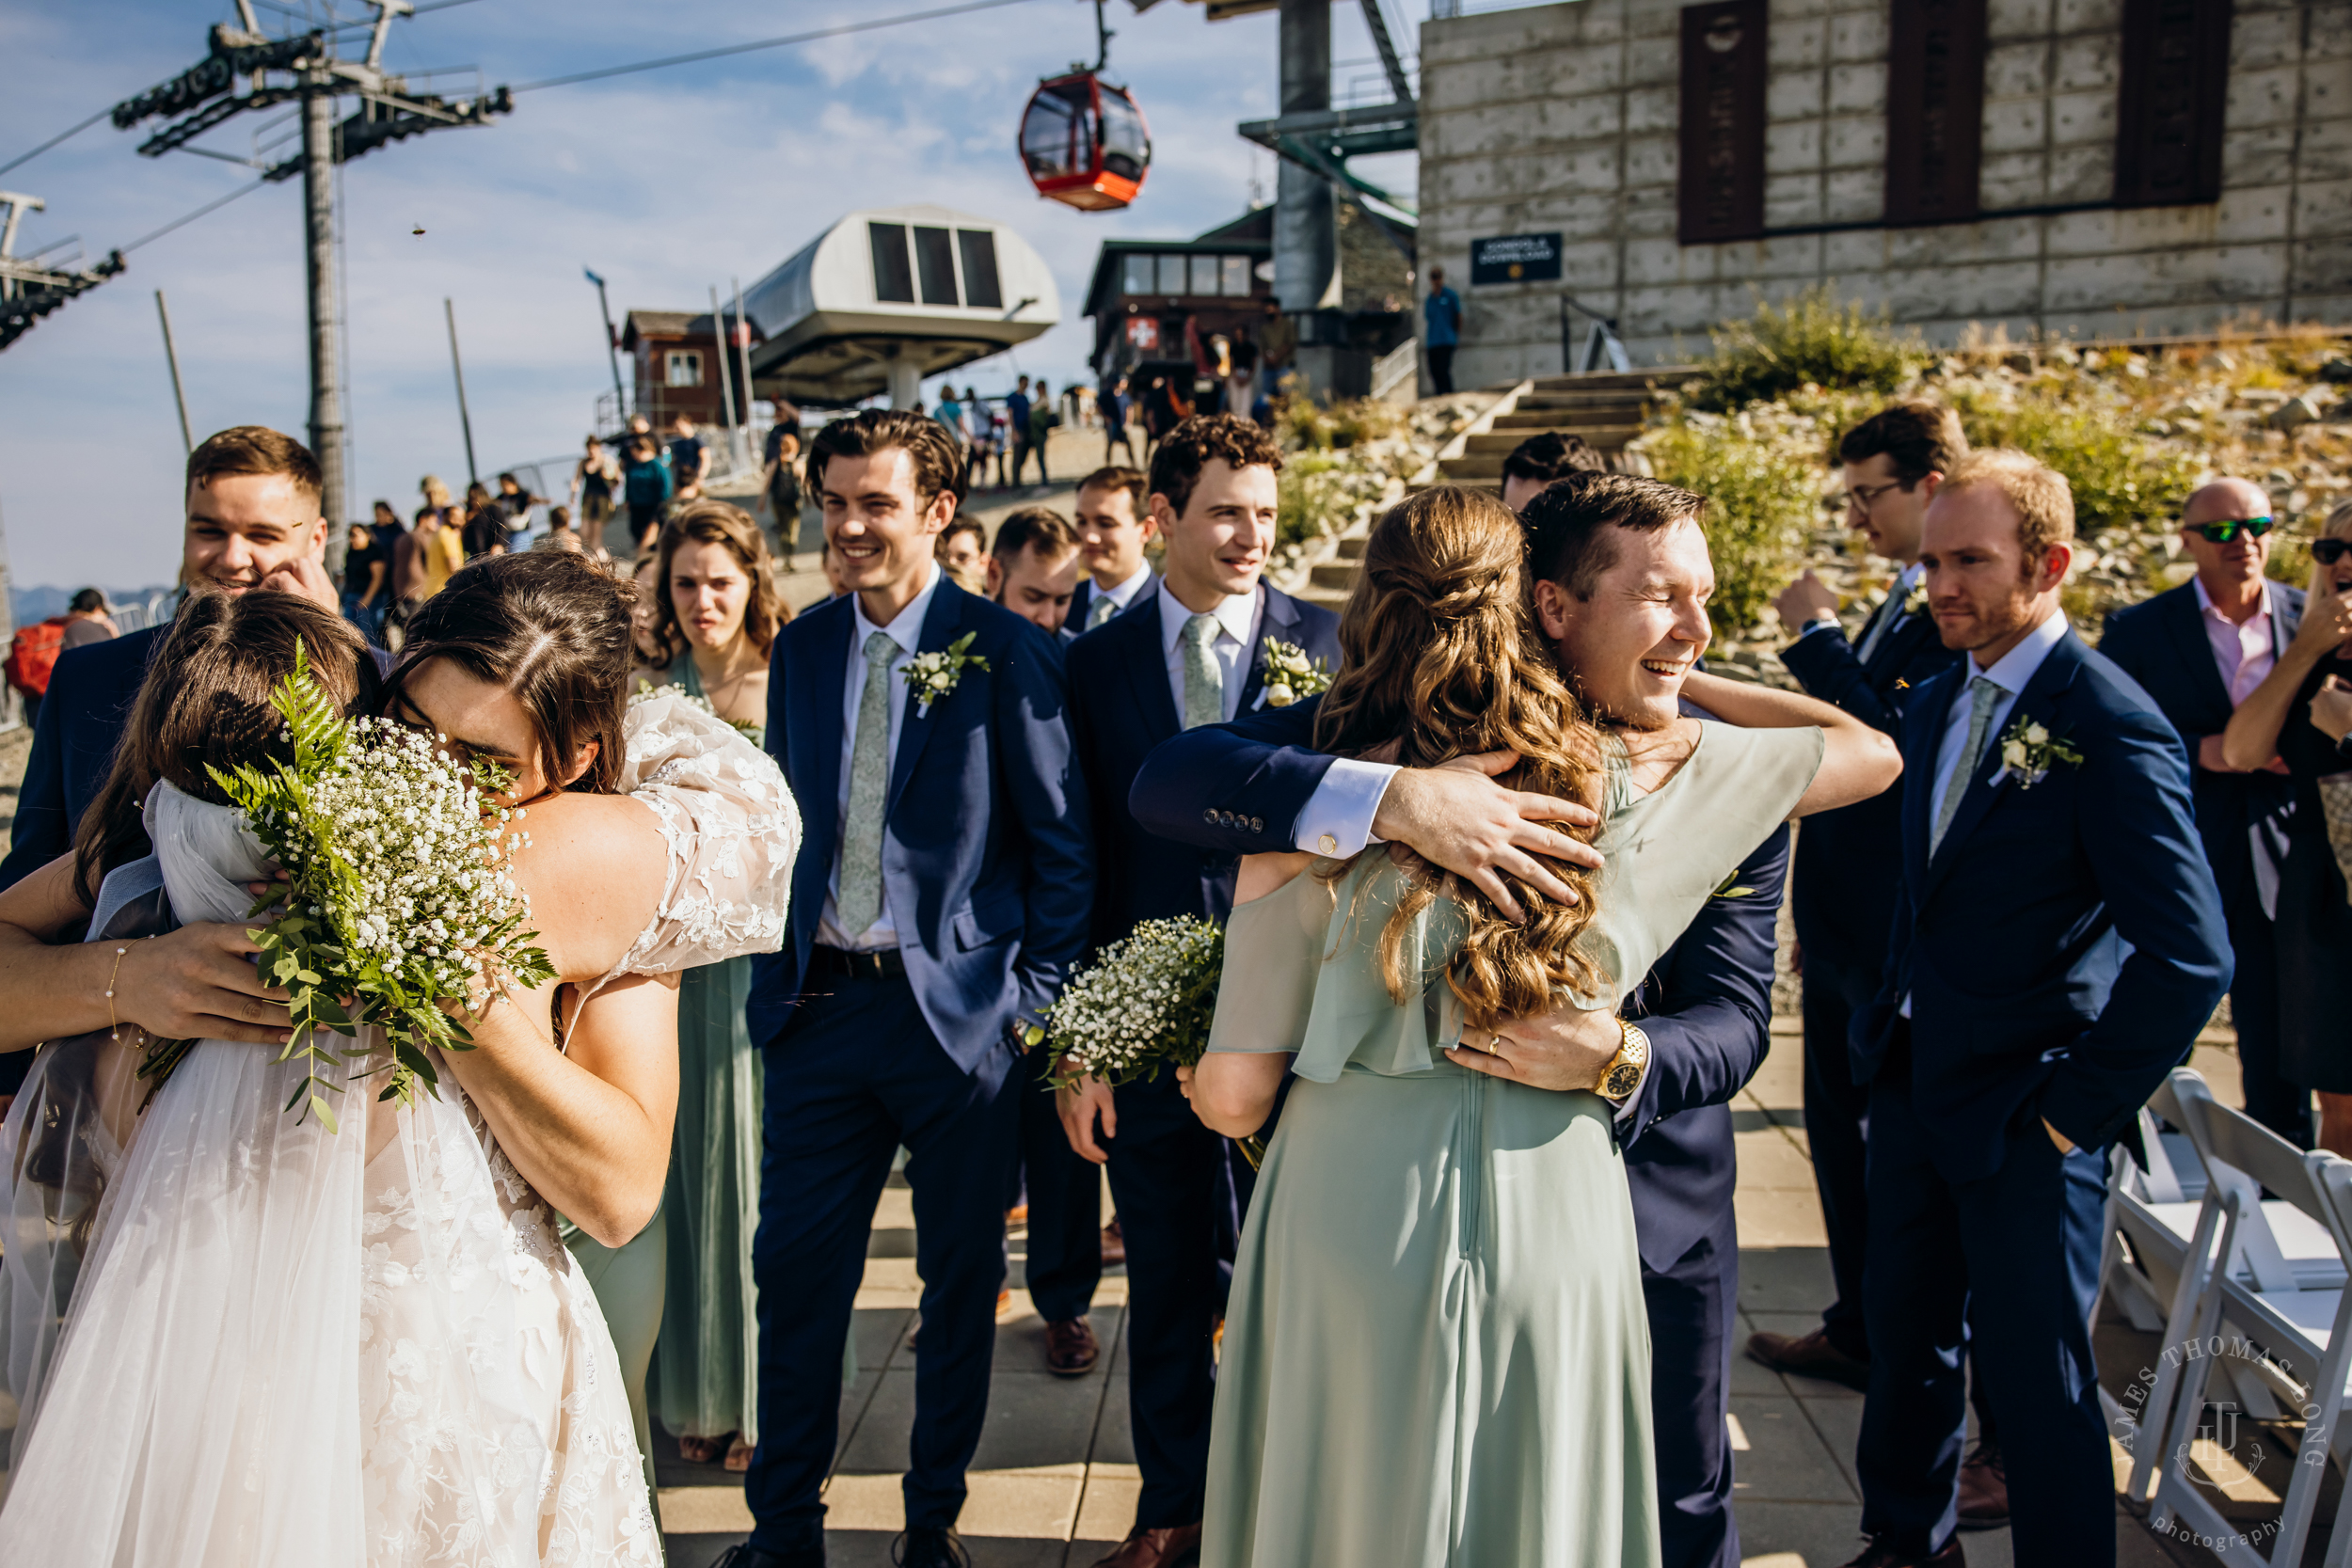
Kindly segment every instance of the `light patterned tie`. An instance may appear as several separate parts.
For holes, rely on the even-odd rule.
[[[1991,714],[2006,689],[1980,675],[1971,685],[1972,705],[1970,721],[1963,747],[1938,808],[1930,845],[1931,855],[1934,854],[1956,815],[1960,803],[1984,751]]]
[[[1184,728],[1188,729],[1219,722],[1223,720],[1222,671],[1212,650],[1219,627],[1215,616],[1203,613],[1192,615],[1183,627],[1184,689]]]
[[[1088,613],[1087,629],[1090,630],[1103,625],[1119,611],[1118,603],[1106,594],[1097,593],[1093,597]]]
[[[882,899],[881,852],[889,770],[889,680],[898,644],[885,631],[875,631],[863,646],[867,672],[860,701],[851,759],[837,910],[843,934],[854,941],[880,917]]]

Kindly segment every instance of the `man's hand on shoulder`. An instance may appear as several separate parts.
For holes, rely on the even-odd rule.
[[[1521,760],[1513,752],[1497,752],[1454,759],[1433,768],[1406,768],[1391,779],[1373,821],[1373,833],[1383,842],[1405,844],[1429,861],[1470,879],[1511,919],[1524,918],[1502,879],[1505,874],[1529,883],[1555,901],[1575,902],[1575,895],[1538,856],[1548,856],[1594,870],[1604,863],[1598,851],[1550,828],[1551,821],[1590,828],[1599,822],[1597,814],[1584,805],[1554,797],[1511,790],[1493,781]]]
[[[1463,1043],[1447,1051],[1449,1059],[1469,1069],[1543,1089],[1565,1091],[1593,1090],[1599,1085],[1604,1071],[1624,1047],[1625,1034],[1615,1016],[1606,1009],[1582,1009],[1565,1002],[1546,1013],[1504,1021],[1495,1031],[1465,1030]]]

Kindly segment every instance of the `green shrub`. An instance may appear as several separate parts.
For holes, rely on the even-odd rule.
[[[1897,337],[1883,313],[1871,314],[1857,303],[1839,304],[1831,286],[1824,284],[1780,307],[1759,299],[1753,317],[1726,324],[1710,335],[1715,349],[1703,377],[1685,389],[1691,405],[1713,412],[1734,412],[1755,402],[1774,400],[1807,386],[1890,395],[1917,373],[1931,357],[1915,335]]]
[[[1656,478],[1710,498],[1703,521],[1717,578],[1708,611],[1718,636],[1739,636],[1756,624],[1772,594],[1802,568],[1807,531],[1815,524],[1825,476],[1817,460],[1819,438],[1809,420],[1790,420],[1784,429],[1764,432],[1744,421],[1698,415],[1646,434],[1639,442]]]
[[[1345,525],[1350,501],[1336,480],[1342,460],[1311,452],[1289,456],[1279,475],[1276,547],[1308,544]]]
[[[2197,477],[2200,462],[2184,451],[2160,446],[2138,434],[2138,419],[2128,406],[2029,385],[2010,404],[1963,395],[1955,398],[1973,447],[2010,446],[2039,457],[2067,478],[2074,496],[2078,531],[2086,534],[2106,527],[2175,518]]]

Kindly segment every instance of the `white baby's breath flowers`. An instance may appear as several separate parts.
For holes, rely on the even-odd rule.
[[[1155,1075],[1164,1064],[1196,1062],[1205,1049],[1221,966],[1223,932],[1216,925],[1195,916],[1140,922],[1129,937],[1101,949],[1093,963],[1073,975],[1048,1014],[1048,1043],[1060,1059],[1057,1079],[1065,1083],[1091,1077],[1115,1084]]]

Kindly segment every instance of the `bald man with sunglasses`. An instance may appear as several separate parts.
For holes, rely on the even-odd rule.
[[[2241,479],[2221,479],[2199,488],[2184,506],[2180,533],[2197,573],[2190,581],[2109,616],[2100,650],[2143,687],[2180,734],[2190,757],[2197,818],[2222,897],[2237,963],[2230,993],[2247,1114],[2302,1148],[2312,1145],[2309,1096],[2279,1073],[2279,1005],[2273,921],[2295,792],[2278,757],[2251,772],[2230,768],[2220,743],[2232,713],[2257,687],[2294,636],[2304,608],[2304,591],[2267,578],[2273,522],[2270,499],[2260,486]]]

